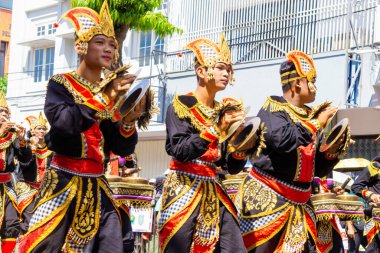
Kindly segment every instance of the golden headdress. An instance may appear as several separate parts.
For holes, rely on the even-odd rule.
[[[76,43],[78,43],[87,50],[87,43],[96,35],[104,35],[108,37],[113,38],[116,44],[116,48],[118,48],[118,44],[115,35],[113,24],[111,17],[107,0],[105,0],[102,6],[99,14],[95,11],[89,8],[83,7],[76,7],[71,9],[62,15],[61,19],[65,19],[71,22],[76,32],[77,38]],[[115,61],[117,60],[118,56],[117,50],[115,50]],[[54,26],[58,26],[57,22]]]
[[[281,82],[283,85],[288,83],[299,78],[306,78],[309,82],[313,83],[315,78],[317,76],[315,67],[312,59],[307,55],[304,52],[296,50],[292,50],[294,51],[290,51],[287,55],[288,61],[290,61],[294,63],[296,69],[281,74]]]
[[[33,116],[29,116],[26,118],[25,119],[29,124],[30,125],[30,129],[33,130],[38,126],[42,126],[46,128],[47,128],[47,119],[44,118],[42,114],[42,112],[40,112],[38,116],[38,117]]]
[[[10,113],[10,109],[9,109],[7,101],[5,95],[1,90],[0,93],[0,107],[7,108]]]
[[[205,38],[201,38],[194,40],[187,44],[184,48],[188,49],[193,51],[197,59],[197,63],[199,63],[201,67],[207,67],[208,69],[207,73],[209,78],[213,80],[213,75],[212,70],[217,63],[224,63],[232,67],[230,50],[224,35],[222,33],[220,43],[219,45],[214,42],[210,40]],[[230,81],[232,85],[234,81],[233,72],[232,70]]]

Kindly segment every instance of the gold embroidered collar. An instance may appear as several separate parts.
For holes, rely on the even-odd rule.
[[[197,129],[201,131],[209,127],[212,123],[216,116],[217,112],[220,108],[220,103],[214,100],[214,108],[211,108],[200,103],[193,93],[190,93],[185,95],[178,95],[174,97],[173,102],[174,111],[180,119],[186,118],[190,120],[191,124]]]

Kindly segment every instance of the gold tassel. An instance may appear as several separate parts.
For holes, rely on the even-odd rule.
[[[154,114],[158,114],[160,111],[160,109],[158,108],[156,103],[154,99],[155,95],[155,93],[149,86],[146,96],[147,96],[146,109],[141,117],[138,118],[137,123],[139,129],[147,129],[148,126],[150,121]]]
[[[265,102],[262,108],[262,109],[267,111],[269,107],[269,111],[273,113],[274,112],[286,111],[285,110],[285,105],[272,99],[269,96],[268,98]]]
[[[174,110],[177,116],[181,119],[185,119],[185,118],[190,120],[192,126],[193,126],[199,131],[203,131],[203,126],[196,122],[192,114],[191,113],[190,108],[180,102],[178,96],[175,96],[172,103],[173,105]]]
[[[259,157],[262,151],[263,150],[267,147],[265,141],[265,136],[264,136],[267,131],[267,129],[264,124],[265,123],[261,123],[259,131],[260,131],[259,136],[260,134],[258,142],[259,144],[255,152],[251,155],[250,156],[251,159],[254,159]]]
[[[0,91],[0,107],[7,108],[10,115],[10,109],[9,109],[7,101],[4,93],[2,92],[4,91]]]

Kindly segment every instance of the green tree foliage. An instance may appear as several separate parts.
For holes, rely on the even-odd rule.
[[[157,35],[163,38],[168,35],[172,35],[175,33],[182,33],[181,29],[172,25],[162,13],[154,11],[162,4],[162,0],[108,0],[112,19],[114,23],[116,38],[120,46],[119,52],[121,56],[121,50],[123,42],[129,29],[134,29],[140,31],[149,31],[153,30]],[[72,6],[77,7],[78,6],[91,8],[99,12],[104,0],[72,0]]]
[[[1,76],[0,79],[0,91],[2,91],[5,95],[7,92],[8,77],[6,76]]]

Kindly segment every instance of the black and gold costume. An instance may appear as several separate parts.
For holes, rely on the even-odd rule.
[[[380,156],[376,156],[371,162],[368,167],[364,169],[355,181],[351,187],[351,191],[355,194],[369,201],[371,195],[376,194],[380,194]],[[371,253],[380,252],[380,212],[379,208],[368,207],[365,211],[366,216],[369,218],[365,223],[364,230],[364,236],[366,236],[368,244],[365,252]]]
[[[300,252],[315,247],[317,237],[316,224],[316,217],[309,200],[311,193],[311,183],[314,176],[324,177],[332,170],[338,159],[330,159],[318,150],[321,141],[319,137],[320,129],[319,122],[314,119],[314,111],[308,107],[298,108],[289,103],[282,97],[273,96],[268,98],[258,115],[268,128],[265,138],[267,147],[253,164],[252,170],[241,185],[236,198],[240,225],[245,245],[249,252]]]
[[[17,196],[12,182],[11,174],[15,169],[15,159],[17,159],[21,170],[25,167],[29,168],[32,157],[30,146],[21,145],[14,132],[9,132],[0,137],[0,190],[1,194],[0,205],[0,224],[1,230],[0,230],[2,253],[12,252],[16,244],[16,239],[19,235],[20,231],[20,220],[18,210]]]
[[[45,114],[52,128],[45,137],[49,150],[55,151],[50,166],[47,171],[37,196],[35,210],[29,225],[29,229],[21,244],[26,252],[57,251],[61,249],[66,252],[82,252],[92,239],[95,243],[93,252],[97,250],[104,252],[123,252],[122,248],[121,227],[116,206],[106,180],[103,175],[105,160],[111,151],[116,154],[126,156],[133,152],[137,139],[137,134],[134,128],[127,130],[121,121],[114,123],[110,120],[99,121],[95,116],[96,112],[103,110],[107,105],[100,99],[103,93],[93,93],[91,83],[83,79],[74,72],[53,76],[49,82],[48,87],[45,106]],[[106,239],[105,234],[114,235],[112,243]]]
[[[34,200],[39,188],[43,178],[45,170],[49,166],[52,156],[52,152],[48,149],[46,144],[40,146],[32,146],[32,152],[33,156],[31,164],[26,168],[20,168],[18,175],[18,181],[16,186],[16,190],[19,210],[21,223],[21,233],[24,234],[28,229],[28,225],[32,216],[34,207]]]
[[[166,124],[167,129],[166,150],[171,157],[170,170],[164,185],[161,208],[158,221],[160,245],[160,252],[245,252],[240,231],[238,225],[235,207],[222,186],[217,175],[216,166],[235,174],[244,167],[246,159],[226,151],[226,144],[219,143],[217,133],[213,127],[213,123],[219,103],[215,102],[215,108],[209,108],[200,103],[192,93],[186,95],[176,96],[167,111]]]

